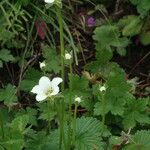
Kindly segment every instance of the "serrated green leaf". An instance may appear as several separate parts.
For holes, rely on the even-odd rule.
[[[142,131],[137,131],[134,136],[133,135],[130,139],[130,144],[129,144],[123,149],[126,150],[138,150],[136,149],[141,150],[149,150],[150,148],[150,141],[149,143],[150,139],[150,131],[148,130],[140,130]]]
[[[25,115],[26,116],[27,114],[28,118],[28,124],[37,125],[37,121],[36,114],[37,116],[37,111],[38,110],[34,109],[28,107],[25,109],[21,109],[16,115],[16,117],[19,117],[20,115],[20,117]]]
[[[0,59],[6,62],[13,61],[16,59],[12,56],[14,55],[11,55],[9,50],[5,49],[1,49],[3,50],[0,50]]]
[[[29,116],[27,115],[22,115],[17,117],[12,121],[11,126],[12,129],[17,131],[18,129],[22,134],[24,130],[29,121]]]
[[[44,59],[45,57],[45,63],[47,64],[45,68],[44,67],[45,71],[53,72],[52,71],[55,73],[59,73],[61,69],[60,62],[60,58],[57,54],[55,49],[51,48],[47,45],[46,44],[43,48],[43,52],[42,50],[43,54]]]
[[[128,24],[123,28],[122,33],[124,36],[132,36],[136,35],[140,33],[143,25],[143,22],[138,16],[136,17],[135,18],[131,20],[132,21],[128,23],[130,24]]]
[[[148,103],[148,100],[146,99],[135,99],[134,96],[131,100],[127,101],[127,104],[124,116],[123,123],[123,124],[126,130],[127,129],[132,128],[136,126],[137,122],[139,123],[146,124],[150,124],[150,119],[146,111]]]
[[[0,89],[0,101],[4,101],[4,104],[8,106],[9,107],[10,107],[16,104],[17,100],[16,91],[16,87],[12,86],[14,85],[8,84],[5,89]]]
[[[82,118],[77,118],[76,123],[76,140],[75,147],[79,150],[93,150],[94,148],[98,150],[103,150],[103,149],[100,136],[100,123],[97,119],[90,117],[80,117]]]

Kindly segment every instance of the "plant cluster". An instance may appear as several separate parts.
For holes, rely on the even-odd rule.
[[[149,18],[150,4],[150,0],[130,0],[127,2],[117,0],[113,17],[109,14],[108,8],[111,8],[110,4],[112,1],[101,0],[101,2],[92,0],[77,1],[71,0],[66,1],[56,0],[34,1],[24,0],[2,0],[0,3],[0,18],[1,22],[0,27],[0,69],[0,86],[0,150],[98,150],[150,150],[150,99],[148,95],[139,97],[135,95],[136,87],[136,81],[128,79],[125,70],[118,65],[113,59],[114,55],[127,56],[127,48],[133,45],[132,38],[139,40],[141,45],[145,47],[150,44]],[[92,52],[92,59],[87,60],[82,47],[82,43],[78,39],[82,37],[82,33],[91,34],[94,45]],[[115,17],[118,12],[118,8],[121,3],[126,4],[135,9],[136,13],[121,17],[116,21]],[[73,18],[75,7],[80,7],[87,4],[95,7],[86,14],[80,14],[74,23],[67,12],[70,12]],[[81,55],[84,61],[84,66],[80,60]],[[82,71],[77,72],[75,68],[79,69],[81,67]],[[99,12],[103,17],[98,18]],[[73,28],[77,25],[77,30]],[[146,57],[150,54],[149,52]]]

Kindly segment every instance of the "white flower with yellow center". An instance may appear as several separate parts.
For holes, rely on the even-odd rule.
[[[55,0],[43,0],[46,2],[44,3],[50,4],[54,3]]]
[[[76,97],[75,99],[75,103],[76,102],[80,103],[81,102],[81,98],[80,97]]]
[[[68,60],[70,60],[72,57],[72,55],[68,53],[65,54],[65,59]]]
[[[44,61],[39,63],[40,64],[40,68],[43,69],[45,66],[46,68],[46,65]]]
[[[36,96],[36,100],[38,101],[42,101],[49,97],[53,96],[58,94],[60,90],[58,86],[63,80],[61,79],[63,78],[57,77],[53,78],[53,79],[51,82],[50,79],[48,77],[44,76],[40,78],[39,83],[38,85],[35,85],[31,91],[33,93],[37,94]]]

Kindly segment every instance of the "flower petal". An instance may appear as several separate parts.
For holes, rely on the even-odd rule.
[[[53,0],[45,0],[46,3],[53,3],[55,1]]]
[[[44,76],[40,78],[39,83],[40,88],[45,91],[47,89],[50,87],[51,87],[51,82],[49,78],[45,76]]]
[[[36,100],[38,101],[42,101],[48,97],[43,93],[41,93],[36,95]]]
[[[49,95],[57,95],[59,92],[59,87],[57,86],[53,86],[53,92]]]
[[[53,86],[57,86],[63,81],[62,78],[58,77],[56,77],[51,81],[52,85]]]
[[[37,85],[33,87],[31,91],[33,93],[37,94],[41,92],[41,89],[39,85]]]

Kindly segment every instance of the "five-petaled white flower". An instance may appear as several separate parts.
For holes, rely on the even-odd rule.
[[[80,97],[76,97],[75,99],[75,103],[76,102],[80,103],[81,102],[81,98]]]
[[[53,79],[51,82],[50,79],[48,77],[44,76],[40,78],[39,83],[38,85],[35,85],[31,91],[33,93],[37,94],[36,96],[36,100],[38,101],[42,101],[49,97],[53,96],[58,94],[60,90],[59,89],[58,85],[63,81],[62,78],[58,77],[53,78]]]
[[[49,4],[54,3],[55,0],[44,0],[46,4],[47,3]]]
[[[40,68],[43,69],[46,65],[44,61],[39,63],[40,64]]]
[[[104,86],[102,86],[99,88],[100,92],[106,91],[106,87]]]
[[[67,53],[65,55],[65,59],[68,60],[70,60],[72,58],[71,54]]]

